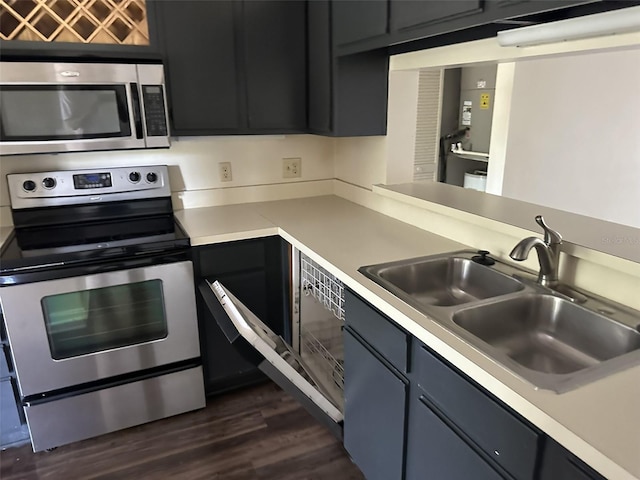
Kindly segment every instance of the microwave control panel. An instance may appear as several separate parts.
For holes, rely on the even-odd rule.
[[[145,117],[147,136],[164,136],[168,135],[163,90],[161,85],[142,85],[142,92],[145,111]]]

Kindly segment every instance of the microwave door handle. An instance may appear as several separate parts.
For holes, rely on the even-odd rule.
[[[137,83],[130,83],[131,95],[135,130],[137,139],[144,139],[143,130],[140,97]]]

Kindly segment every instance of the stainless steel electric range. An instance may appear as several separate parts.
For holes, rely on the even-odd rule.
[[[174,221],[167,166],[148,166],[15,174],[7,175],[15,231],[0,250],[0,302],[17,379],[18,393],[26,417],[34,452],[199,408],[205,405],[189,238]]]

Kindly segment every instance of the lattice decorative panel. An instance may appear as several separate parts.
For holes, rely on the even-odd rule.
[[[145,0],[0,0],[0,38],[5,40],[52,41],[87,43],[142,45],[149,45],[149,36]]]

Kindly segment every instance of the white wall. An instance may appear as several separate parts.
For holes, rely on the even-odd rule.
[[[390,72],[389,78],[387,125],[387,136],[339,138],[335,141],[335,178],[370,190],[374,184],[389,184],[409,182],[413,180],[415,153],[419,82],[419,71]]]
[[[640,228],[640,49],[616,51],[521,61],[515,63],[502,192],[505,196]]]
[[[169,165],[172,192],[193,192],[207,190],[231,189],[245,186],[289,184],[334,178],[334,139],[310,135],[292,135],[287,136],[187,137],[174,139],[170,149],[135,151],[124,151],[12,156],[0,156],[0,206],[6,207],[10,204],[6,183],[8,173],[80,168],[97,168],[107,166],[147,165],[158,164]],[[282,179],[282,159],[287,157],[302,157],[301,178]],[[218,162],[231,162],[233,181],[220,183],[218,175]],[[5,207],[0,223],[6,224],[8,211]]]
[[[387,159],[386,155],[387,138],[382,136],[370,137],[337,138],[335,145],[335,174],[338,179],[355,185],[369,189],[375,184],[384,183],[386,178]]]

